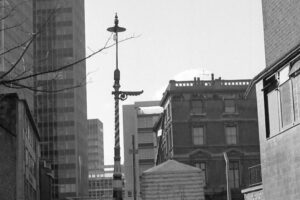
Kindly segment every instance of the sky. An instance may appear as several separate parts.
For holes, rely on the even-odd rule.
[[[261,0],[134,0],[85,0],[86,40],[86,51],[87,55],[103,47],[110,36],[106,29],[114,25],[114,15],[118,12],[119,26],[127,28],[126,32],[119,33],[119,40],[134,36],[134,38],[119,44],[119,68],[121,72],[121,90],[144,90],[143,94],[137,97],[129,97],[125,102],[120,102],[121,106],[125,104],[132,104],[137,101],[160,100],[170,80],[191,80],[195,77],[209,78],[209,73],[214,73],[216,78],[229,79],[251,79],[265,67]],[[98,118],[103,122],[104,130],[104,156],[105,164],[113,164],[114,132],[114,100],[112,95],[113,87],[113,72],[115,68],[115,48],[113,47],[102,52],[87,60],[88,83],[87,87],[88,119]],[[120,113],[121,119],[121,144],[122,142],[122,109]],[[123,163],[123,153],[121,157]]]

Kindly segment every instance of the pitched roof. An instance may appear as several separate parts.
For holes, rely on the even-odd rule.
[[[166,172],[197,172],[201,171],[201,169],[175,161],[176,160],[169,160],[161,164],[151,168],[143,172],[143,174],[159,173]]]

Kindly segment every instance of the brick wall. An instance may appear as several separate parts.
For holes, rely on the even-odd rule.
[[[3,200],[9,200],[16,199],[16,145],[16,137],[13,136],[1,128],[0,129],[0,199]]]
[[[262,0],[263,13],[264,27],[265,51],[266,57],[266,64],[268,68],[298,45],[300,45],[300,0]]]

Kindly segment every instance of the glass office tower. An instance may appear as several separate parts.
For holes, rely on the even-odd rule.
[[[42,158],[46,159],[52,164],[55,174],[53,189],[53,199],[62,199],[69,197],[87,196],[88,187],[87,150],[87,138],[88,134],[87,123],[87,115],[86,86],[59,92],[36,92],[34,102],[35,110],[35,114],[41,136],[41,150]],[[33,4],[34,12],[34,24],[35,32],[40,32],[34,46],[34,68],[35,72],[41,72],[55,69],[73,62],[81,58],[85,57],[85,35],[84,0],[34,0]],[[81,62],[62,71],[52,74],[47,74],[37,77],[35,81],[36,88],[40,90],[60,90],[66,88],[70,88],[85,82],[86,72],[86,67],[85,62]]]

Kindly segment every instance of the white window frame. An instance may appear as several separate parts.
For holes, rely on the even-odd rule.
[[[193,126],[192,129],[192,135],[193,145],[204,145],[205,143],[205,130],[204,126]],[[202,133],[201,131],[200,132],[196,132],[197,129],[202,130]],[[199,135],[195,135],[197,134],[199,133]],[[202,134],[201,136],[201,132]],[[202,141],[201,139],[202,137]]]

